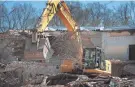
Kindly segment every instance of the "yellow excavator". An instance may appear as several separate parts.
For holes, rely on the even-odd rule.
[[[63,60],[63,62],[60,67],[61,72],[66,73],[64,72],[69,73],[67,72],[71,73],[75,71],[76,73],[78,69],[77,66],[79,66],[79,70],[80,70],[85,73],[89,73],[106,74],[110,74],[110,73],[104,70],[101,70],[100,68],[101,62],[100,60],[102,59],[98,59],[98,63],[99,65],[97,68],[96,63],[97,65],[96,57],[92,57],[94,58],[89,62],[87,63],[86,57],[90,57],[88,56],[92,55],[91,49],[87,48],[83,49],[81,42],[80,32],[79,31],[80,29],[78,25],[73,18],[72,19],[71,13],[67,5],[64,1],[60,0],[50,0],[47,2],[47,6],[46,9],[45,8],[42,14],[39,22],[38,25],[36,33],[43,33],[46,29],[47,26],[54,16],[55,15],[57,15],[66,27],[69,33],[70,32],[75,34],[73,34],[74,40],[75,38],[80,45],[79,54],[75,56],[78,58],[78,63],[75,64],[74,65],[72,60],[68,59]],[[100,49],[96,48],[95,52],[99,52],[98,51],[96,51]],[[85,64],[88,63],[86,64],[90,66],[86,68]]]

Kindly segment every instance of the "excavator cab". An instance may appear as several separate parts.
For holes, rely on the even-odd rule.
[[[83,61],[82,59],[83,64],[83,68],[88,69],[102,68],[101,67],[101,49],[97,47],[95,48],[84,48],[83,51]]]

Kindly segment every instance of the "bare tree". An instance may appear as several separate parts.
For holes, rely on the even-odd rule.
[[[128,9],[129,21],[130,24],[135,24],[135,13],[134,15],[135,11],[135,2],[132,1],[127,4],[128,5]]]
[[[67,2],[67,4],[70,10],[71,14],[73,18],[78,24],[78,25],[82,25],[83,24],[83,20],[82,22],[84,16],[83,15],[82,4],[81,3],[76,1],[77,2]]]
[[[129,20],[129,16],[128,11],[129,13],[128,4],[127,3],[125,4],[122,5],[122,3],[118,8],[116,12],[116,13],[118,16],[119,21],[120,19],[121,25],[128,25]]]
[[[33,29],[35,26],[35,24],[37,20],[36,9],[30,4],[16,4],[18,5],[14,5],[13,8],[14,10],[15,8],[15,10],[12,15],[12,20],[14,20],[14,22],[12,23],[15,23],[11,25],[15,25],[14,24],[16,25],[15,28],[18,29]]]
[[[6,24],[7,19],[6,21],[6,15],[8,12],[6,6],[3,4],[1,4],[0,7],[0,31],[3,32],[7,29]]]
[[[11,10],[11,11],[8,10],[5,5],[1,5],[0,12],[0,27],[2,31],[10,29],[33,29],[35,26],[36,22],[38,18],[38,15],[36,13],[36,9],[30,4],[26,4],[26,3],[24,4],[14,4],[14,5]]]

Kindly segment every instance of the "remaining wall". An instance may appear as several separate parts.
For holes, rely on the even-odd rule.
[[[102,47],[105,53],[105,56],[108,58],[113,59],[117,59],[115,58],[125,60],[129,59],[129,45],[134,44],[135,44],[135,34],[133,35],[131,35],[128,33],[123,32],[125,33],[121,32],[123,33],[118,32],[120,33],[110,32],[103,32],[102,35]]]

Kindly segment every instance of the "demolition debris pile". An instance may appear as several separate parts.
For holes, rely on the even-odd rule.
[[[1,81],[0,82],[2,86],[2,82],[4,84],[10,84],[10,83],[14,84],[16,83],[12,83],[13,82],[17,82],[17,81],[13,81],[15,80],[13,79],[18,80],[18,82],[16,85],[19,84],[36,83],[38,83],[42,81],[43,77],[48,75],[49,74],[54,75],[52,74],[57,74],[57,72],[55,68],[56,67],[49,67],[44,65],[44,64],[36,62],[31,62],[13,61],[15,62],[11,62],[10,64],[5,65],[5,66],[0,68],[0,77]],[[1,85],[0,87],[2,87]]]
[[[78,43],[76,39],[74,37],[75,34],[70,32],[66,32],[62,33],[62,34],[57,36],[56,39],[53,40],[52,45],[51,45],[53,50],[54,50],[55,53],[54,54],[55,56],[59,56],[57,57],[63,59],[68,59],[69,58],[73,60],[77,60],[78,58],[77,59],[78,56],[77,55],[79,54],[80,48],[79,50],[81,43]]]
[[[4,64],[2,65],[0,73],[0,87],[35,87],[126,87],[135,87],[135,79],[123,78],[108,76],[102,76],[100,75],[93,77],[85,75],[72,74],[60,73],[49,72],[49,68],[47,73],[47,67],[43,67],[42,64],[38,63],[30,62],[14,62],[7,65],[3,66]]]

